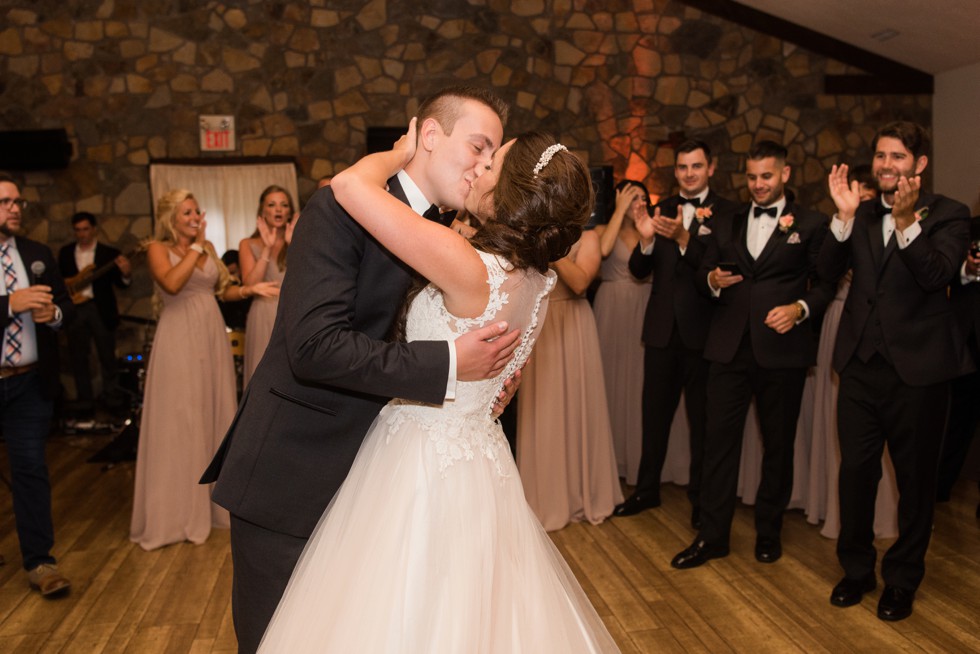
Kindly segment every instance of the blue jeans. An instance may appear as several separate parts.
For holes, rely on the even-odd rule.
[[[51,490],[45,456],[45,443],[50,427],[54,403],[42,395],[42,382],[36,370],[0,380],[0,431],[6,443],[11,470],[11,483],[16,527],[25,570],[30,570],[44,563],[54,563],[55,559],[49,554],[54,542],[51,508]]]

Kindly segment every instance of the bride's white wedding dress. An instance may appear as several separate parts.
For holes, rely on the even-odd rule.
[[[478,319],[458,319],[447,312],[441,293],[430,284],[412,302],[405,331],[409,340],[446,340],[501,319],[524,331],[513,362],[494,380],[458,383],[456,399],[438,407],[393,399],[380,413],[368,433],[347,478],[320,521],[300,559],[259,649],[263,652],[470,654],[476,653],[611,652],[619,651],[582,589],[526,503],[515,463],[499,425],[491,418],[491,406],[503,380],[526,361],[545,313],[547,296],[554,284],[554,272],[518,271],[493,255],[480,253],[488,269],[489,305]]]

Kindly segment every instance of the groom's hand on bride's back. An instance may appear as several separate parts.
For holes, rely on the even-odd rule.
[[[467,333],[455,339],[457,371],[457,381],[475,381],[494,377],[500,373],[511,359],[519,342],[520,330],[507,331],[508,326],[506,322],[498,322]]]

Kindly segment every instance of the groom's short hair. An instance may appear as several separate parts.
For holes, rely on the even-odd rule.
[[[500,98],[490,90],[476,87],[456,86],[443,89],[434,95],[425,99],[420,106],[418,112],[418,121],[419,127],[428,118],[434,118],[440,125],[446,134],[451,134],[456,121],[459,117],[462,100],[471,100],[482,103],[494,111],[500,119],[502,125],[506,125],[509,109],[508,105]]]

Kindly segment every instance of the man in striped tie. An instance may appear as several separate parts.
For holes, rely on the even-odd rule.
[[[4,280],[0,287],[0,329],[4,330],[0,349],[0,429],[7,448],[11,471],[11,485],[16,526],[23,562],[30,585],[47,598],[68,591],[70,583],[60,572],[50,551],[54,543],[51,509],[51,491],[45,456],[45,444],[53,411],[53,398],[58,387],[57,332],[74,314],[74,309],[51,252],[47,246],[18,235],[26,202],[13,178],[0,174],[0,266]]]

